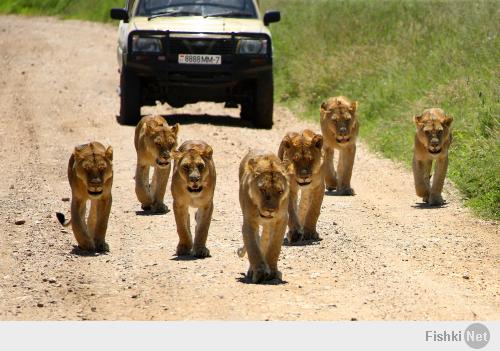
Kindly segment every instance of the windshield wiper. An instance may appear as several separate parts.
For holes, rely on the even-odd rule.
[[[204,18],[211,17],[226,17],[245,18],[252,18],[253,16],[251,13],[234,11],[228,11],[224,12],[207,14],[203,16]]]
[[[157,13],[152,15],[148,17],[148,21],[152,19],[160,17],[177,16],[193,16],[191,15],[197,16],[201,16],[201,13],[197,12],[182,10],[168,10],[168,11]]]

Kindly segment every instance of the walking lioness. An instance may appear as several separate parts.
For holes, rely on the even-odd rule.
[[[328,191],[336,190],[339,195],[354,195],[354,191],[351,187],[351,179],[356,150],[356,140],[359,130],[359,123],[356,117],[356,112],[358,104],[356,101],[350,102],[345,96],[331,97],[321,104],[320,111],[320,118],[321,128],[324,140],[325,183]],[[336,173],[333,163],[334,151],[336,148],[339,152],[339,161]]]
[[[100,142],[90,142],[92,143],[76,146],[69,160],[68,169],[68,177],[72,193],[71,206],[71,219],[67,221],[62,213],[57,213],[57,218],[64,227],[71,224],[73,232],[80,248],[87,251],[108,251],[109,247],[105,239],[112,201],[111,189],[113,178],[113,170],[112,165],[113,151],[110,145],[107,149]],[[86,222],[85,218],[87,200],[90,200],[90,212]]]
[[[169,210],[163,201],[171,168],[171,152],[177,147],[177,137],[179,129],[179,125],[169,126],[163,117],[159,116],[145,116],[139,122],[135,130],[135,137],[134,141],[137,154],[137,162],[135,180],[136,185],[135,189],[137,197],[141,204],[142,209],[146,211],[152,211],[158,213],[164,213]],[[151,184],[149,182],[149,175],[150,167],[154,168]]]
[[[281,160],[290,161],[294,172],[290,175],[290,197],[288,207],[288,224],[289,230],[287,234],[289,242],[293,243],[302,239],[306,240],[319,239],[319,235],[316,230],[316,226],[319,216],[325,188],[324,177],[322,166],[322,156],[323,138],[320,134],[316,134],[310,130],[306,129],[299,133],[291,132],[285,135],[279,147],[278,155]],[[297,209],[298,195],[300,190],[300,203]]]
[[[413,120],[417,127],[414,146],[413,170],[416,192],[418,196],[423,198],[423,201],[433,206],[442,205],[444,201],[441,194],[448,165],[448,151],[452,140],[452,136],[450,128],[453,118],[446,115],[442,109],[437,108],[426,109],[420,116],[414,116]],[[430,182],[432,164],[435,159],[435,168],[431,187]]]
[[[176,252],[178,256],[193,254],[193,256],[202,258],[211,256],[206,244],[207,238],[212,216],[213,208],[213,199],[216,182],[216,172],[214,163],[212,157],[213,150],[208,144],[202,141],[186,141],[179,148],[179,150],[173,153],[175,161],[174,169],[171,188],[173,200],[174,213],[179,237],[179,242]],[[197,208],[195,216],[196,223],[195,232],[194,243],[191,235],[190,224],[189,207]]]
[[[288,210],[289,186],[288,171],[274,153],[251,150],[241,161],[239,171],[239,198],[243,216],[243,225],[242,229],[244,245],[238,252],[241,258],[247,251],[250,264],[247,275],[254,283],[277,278],[281,279],[281,274],[278,270],[277,264],[288,220]],[[262,233],[259,237],[259,226],[263,226]]]

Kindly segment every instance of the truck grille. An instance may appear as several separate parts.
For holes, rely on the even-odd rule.
[[[175,38],[170,38],[169,41],[168,50],[169,54],[206,54],[229,55],[234,54],[235,50],[235,42],[231,39],[197,39]]]

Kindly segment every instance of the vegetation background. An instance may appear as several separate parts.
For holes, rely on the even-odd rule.
[[[260,0],[264,9],[278,9],[282,11],[282,22],[271,25],[275,50],[276,101],[289,107],[304,118],[318,119],[318,106],[327,96],[344,95],[360,102],[361,137],[374,150],[410,166],[415,128],[411,121],[413,115],[429,107],[439,106],[454,117],[454,140],[450,153],[449,177],[460,190],[466,203],[478,214],[487,218],[500,219],[500,37],[500,1],[494,0],[458,1],[392,0]],[[0,12],[33,15],[55,15],[63,17],[109,22],[109,8],[124,6],[125,0],[1,0]]]

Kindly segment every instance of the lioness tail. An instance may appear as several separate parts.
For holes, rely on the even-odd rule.
[[[244,257],[246,253],[246,248],[247,247],[243,246],[239,248],[238,247],[237,253],[240,258]]]
[[[64,213],[56,212],[56,216],[58,220],[61,224],[62,226],[66,227],[70,225],[71,223],[71,219],[66,220]]]

